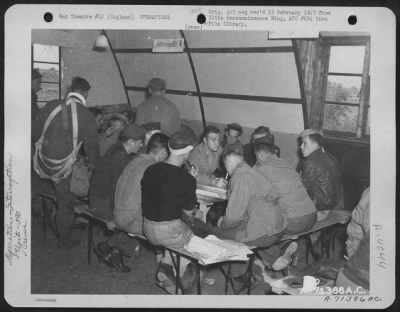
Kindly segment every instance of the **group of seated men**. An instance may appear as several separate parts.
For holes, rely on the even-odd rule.
[[[334,158],[321,148],[321,131],[307,130],[301,134],[304,158],[301,174],[297,173],[288,162],[277,156],[278,148],[274,145],[268,128],[263,126],[257,128],[249,144],[256,160],[252,168],[245,158],[245,150],[250,148],[240,144],[240,135],[232,135],[231,143],[227,134],[222,141],[219,127],[207,126],[199,144],[193,132],[185,128],[176,132],[169,137],[157,130],[143,147],[143,141],[147,132],[144,127],[129,123],[121,133],[120,140],[101,157],[95,167],[89,198],[93,213],[111,221],[111,229],[114,224],[127,232],[144,234],[154,246],[184,247],[198,230],[223,238],[236,240],[252,246],[267,247],[260,252],[265,264],[272,270],[280,271],[288,265],[297,248],[297,242],[292,242],[282,254],[280,245],[273,245],[285,234],[296,234],[310,229],[318,219],[326,218],[326,212],[339,207],[341,199],[340,171]],[[210,185],[228,188],[228,198],[224,214],[218,219],[217,224],[203,223],[196,208],[196,184]],[[171,257],[167,254],[163,257],[159,256],[158,283],[170,293],[175,293],[174,272]],[[123,234],[115,235],[96,246],[96,252],[105,257],[127,245]],[[182,283],[188,289],[194,285],[192,270],[189,260],[181,260]],[[247,280],[244,274],[245,266],[233,266],[233,274],[239,280]],[[111,264],[124,271],[130,270],[122,261],[122,256],[118,255],[118,260]],[[127,138],[131,138],[131,145],[126,144]],[[127,155],[136,154],[133,158]]]
[[[206,127],[200,142],[190,128],[181,125],[178,111],[173,103],[165,99],[165,80],[152,78],[149,85],[150,98],[139,106],[136,121],[116,125],[110,135],[105,136],[114,143],[103,151],[101,156],[92,162],[94,168],[89,194],[89,202],[92,213],[108,221],[108,228],[118,227],[128,232],[142,234],[155,246],[184,247],[198,230],[224,238],[236,240],[253,246],[267,247],[260,253],[266,266],[273,270],[280,271],[288,265],[297,249],[297,242],[292,242],[283,253],[280,245],[273,245],[285,234],[294,234],[308,230],[319,220],[325,218],[330,210],[343,208],[342,187],[340,169],[336,159],[323,148],[323,135],[320,130],[308,129],[300,133],[302,157],[298,172],[285,160],[279,157],[280,152],[268,127],[262,126],[256,128],[249,143],[243,146],[240,140],[242,129],[238,123],[227,124],[223,139],[219,128],[211,125]],[[196,207],[196,184],[205,184],[227,188],[228,198],[224,212],[215,223],[204,223]],[[180,272],[174,272],[170,255],[157,252],[159,266],[156,277],[158,284],[171,294],[175,292],[174,275],[179,273],[185,291],[190,291],[194,284],[192,265],[188,259],[182,259]],[[95,251],[105,263],[126,272],[131,271],[123,262],[124,249],[119,247],[126,237],[119,232],[96,245]],[[80,80],[73,83],[68,99],[84,105],[90,86]],[[233,267],[233,274],[237,281],[246,281],[244,265]],[[47,106],[47,114],[40,113],[41,126],[58,102]],[[91,135],[82,138],[85,147],[90,143],[94,132],[90,130]],[[67,187],[62,183],[57,183],[56,190]],[[86,154],[90,157],[90,149],[85,148]],[[65,133],[63,127],[58,131]],[[65,195],[67,191],[58,191]]]

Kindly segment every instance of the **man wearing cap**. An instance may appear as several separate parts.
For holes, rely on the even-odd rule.
[[[274,152],[275,148],[267,136],[256,138],[253,142],[257,162],[254,168],[264,176],[272,185],[279,195],[279,204],[281,208],[286,215],[288,223],[284,234],[297,234],[308,230],[316,223],[316,209],[305,188],[302,183],[300,176],[286,160],[277,157]],[[275,245],[265,251],[264,261],[269,256],[268,264],[272,264],[273,269],[279,271],[285,268],[289,264],[291,257],[297,249],[297,242],[291,242],[285,253],[279,258],[280,254],[280,250],[279,246]]]
[[[162,132],[170,136],[181,128],[180,114],[175,104],[165,98],[165,93],[166,85],[165,80],[158,78],[152,78],[149,83],[148,89],[150,97],[137,107],[136,124],[145,124],[151,122],[159,122],[161,125],[161,132]]]
[[[323,135],[322,130],[308,129],[301,132],[301,144],[300,149],[304,157],[301,163],[301,177],[304,185],[310,197],[313,201],[318,212],[318,221],[326,218],[330,210],[340,209],[344,209],[342,187],[342,177],[339,165],[335,157],[326,151],[323,147]]]
[[[142,146],[145,133],[145,128],[133,124],[128,124],[120,134],[119,141],[109,148],[105,154],[99,158],[95,165],[95,169],[91,181],[89,196],[90,206],[93,212],[93,214],[102,219],[111,220],[113,219],[113,215],[114,193],[117,181],[124,168],[131,159],[131,154],[135,154]]]
[[[38,108],[37,102],[38,98],[37,93],[41,88],[40,84],[41,84],[42,75],[41,74],[38,69],[33,69],[32,72],[31,94],[31,120],[35,119],[39,111],[39,106]]]
[[[67,99],[50,101],[41,109],[32,124],[32,141],[35,145],[34,168],[37,174],[41,177],[49,180],[53,183],[55,190],[58,209],[56,218],[57,228],[60,234],[61,240],[61,244],[64,248],[69,249],[80,242],[72,240],[72,226],[74,223],[74,214],[73,210],[77,197],[70,192],[70,186],[72,167],[83,147],[86,156],[86,160],[90,167],[93,167],[94,163],[98,157],[98,146],[96,126],[96,120],[92,113],[86,108],[86,100],[89,94],[90,86],[86,79],[79,77],[73,77]],[[76,138],[77,146],[73,146],[74,137]],[[78,122],[74,128],[74,120]],[[75,130],[77,135],[74,135]]]
[[[189,157],[189,163],[195,166],[198,170],[196,177],[197,183],[207,185],[212,185],[221,187],[225,185],[223,179],[217,178],[214,174],[215,170],[219,168],[220,160],[223,150],[220,144],[220,131],[217,127],[213,126],[207,126],[204,132],[203,139],[201,143],[194,148]]]
[[[115,113],[111,115],[111,118],[107,122],[108,126],[103,133],[99,134],[99,150],[100,156],[104,155],[107,150],[117,142],[120,135],[126,125],[128,121],[127,117],[122,114]]]
[[[193,148],[196,138],[192,136],[186,131],[179,131],[172,135],[169,142],[170,155],[166,161],[157,163],[148,167],[144,174],[141,182],[142,190],[142,211],[144,219],[143,230],[146,237],[153,245],[179,248],[187,244],[194,234],[186,223],[181,220],[182,216],[191,219],[197,202],[196,195],[196,180],[191,174],[195,172],[188,173],[182,166],[189,156],[190,152]],[[156,276],[158,285],[170,293],[174,293],[175,289],[174,276],[172,264],[172,260],[166,252],[166,256],[162,258]],[[191,261],[182,257],[181,262],[181,272],[176,272],[182,276],[182,281],[184,288],[190,287],[193,281],[189,281],[185,278],[186,268]]]
[[[269,142],[271,144],[275,147],[274,154],[276,154],[279,158],[280,156],[280,151],[279,147],[275,146],[274,139],[274,135],[271,133],[269,128],[265,126],[260,126],[256,128],[252,134],[250,142],[244,145],[244,158],[247,163],[252,167],[254,166],[257,160],[254,151],[254,143],[253,145],[254,140],[260,138],[265,137]]]

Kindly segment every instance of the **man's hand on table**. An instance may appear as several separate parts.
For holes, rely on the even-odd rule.
[[[199,209],[195,209],[193,216],[193,219],[197,219],[204,220],[204,215],[203,211],[202,211]]]
[[[190,167],[189,174],[190,174],[194,177],[196,177],[198,174],[199,170],[195,165],[191,165]]]

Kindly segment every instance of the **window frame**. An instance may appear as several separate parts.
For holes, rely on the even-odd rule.
[[[62,50],[61,46],[57,46],[58,48],[58,62],[48,61],[35,61],[34,49],[34,45],[37,44],[41,44],[39,43],[32,43],[31,48],[31,59],[32,71],[35,67],[34,64],[41,64],[58,65],[58,82],[49,81],[41,80],[41,81],[40,85],[45,84],[57,84],[58,86],[58,99],[62,99],[62,89],[61,91],[62,85]],[[38,100],[37,99],[37,103],[46,103],[49,101]]]
[[[369,142],[371,136],[366,132],[368,120],[368,111],[370,107],[369,99],[370,89],[370,77],[369,73],[370,55],[370,35],[367,36],[330,37],[320,37],[321,41],[323,54],[323,77],[322,88],[321,105],[323,106],[321,118],[322,128],[328,138],[339,139],[348,139]],[[365,46],[365,50],[363,62],[362,74],[354,73],[329,72],[330,51],[332,46]],[[328,76],[346,76],[361,77],[360,96],[359,104],[347,102],[337,102],[326,100],[328,80]],[[355,106],[359,107],[356,126],[356,132],[345,132],[341,131],[324,129],[324,124],[325,104],[330,104],[348,106]]]

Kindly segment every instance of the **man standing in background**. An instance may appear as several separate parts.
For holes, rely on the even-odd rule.
[[[165,98],[166,82],[160,78],[152,78],[148,85],[148,89],[150,97],[137,107],[136,124],[143,125],[152,122],[159,122],[161,125],[161,132],[166,134],[169,136],[178,131],[181,127],[180,114],[175,104]]]
[[[41,84],[42,75],[40,73],[38,69],[33,69],[32,71],[31,96],[31,120],[35,119],[39,111],[39,106],[38,108],[37,102],[38,98],[37,93],[41,88],[40,84]]]

